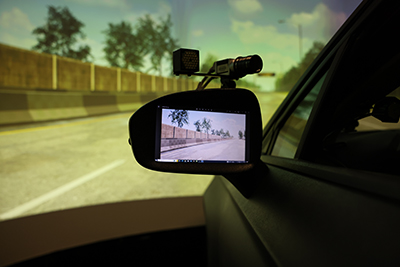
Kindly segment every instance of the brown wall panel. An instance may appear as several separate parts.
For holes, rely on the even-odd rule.
[[[121,70],[121,91],[128,91],[137,92],[137,75],[136,73],[124,70]]]
[[[151,92],[152,90],[152,79],[151,75],[146,74],[142,73],[140,74],[141,80],[141,87],[140,92]]]
[[[52,56],[48,54],[43,54],[17,48],[1,44],[0,45],[0,86],[5,87],[15,87],[31,89],[39,88],[52,89]]]
[[[73,90],[86,91],[90,90],[90,63],[84,63],[80,61],[62,57],[57,57],[57,71],[58,89]]]
[[[117,69],[115,68],[111,68],[99,66],[95,65],[95,91],[117,91]]]

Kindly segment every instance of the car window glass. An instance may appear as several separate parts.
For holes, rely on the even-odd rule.
[[[300,103],[294,111],[290,116],[280,131],[275,143],[271,155],[288,158],[294,158],[304,130],[313,107],[322,86],[324,80],[326,76],[326,74],[320,78],[320,79],[306,96]]]
[[[374,131],[393,130],[399,130],[400,128],[400,123],[397,123],[383,122],[376,118],[372,116],[368,116],[368,117],[361,119],[358,122],[358,126],[354,129],[358,132],[369,131]],[[395,97],[400,100],[400,87],[395,90],[386,96],[391,97]]]
[[[373,105],[369,114],[364,118],[358,120],[358,125],[353,128],[346,128],[338,133],[334,143],[327,150],[330,156],[336,163],[343,167],[383,173],[399,175],[400,173],[398,166],[400,158],[399,150],[400,146],[400,124],[398,120],[400,109],[400,91],[399,88],[386,95],[386,97],[380,98],[377,102],[390,100],[385,109],[392,116],[382,115],[386,113],[381,110],[378,114],[373,110],[377,109],[377,104]]]

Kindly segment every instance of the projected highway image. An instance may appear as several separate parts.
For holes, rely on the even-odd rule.
[[[187,110],[171,109],[162,109],[160,153],[160,161],[169,161],[174,162],[178,161],[189,162],[233,162],[237,163],[241,162],[245,162],[245,136],[246,114]]]
[[[131,114],[148,102],[168,94],[195,90],[201,78],[193,75],[189,78],[173,75],[172,52],[179,48],[200,49],[200,73],[208,72],[215,61],[257,54],[266,62],[260,75],[247,76],[236,81],[237,88],[249,89],[255,93],[259,101],[264,127],[290,90],[356,5],[353,1],[318,1],[277,1],[273,7],[265,1],[248,1],[251,5],[242,5],[247,1],[180,1],[176,0],[148,1],[79,1],[42,1],[0,1],[0,141],[0,221],[64,210],[114,203],[191,196],[201,197],[214,177],[210,175],[193,175],[148,171],[135,160],[128,142],[127,124]],[[164,127],[175,127],[175,137],[163,137],[163,142],[171,143],[158,149],[158,160],[246,161],[245,143],[251,140],[249,130],[245,131],[244,114],[187,110],[187,123],[168,117],[178,106],[165,110]],[[177,136],[184,129],[201,137],[185,138]],[[206,88],[221,88],[221,82],[215,78]],[[147,125],[136,125],[139,130]],[[147,122],[154,125],[155,119]],[[213,16],[203,18],[211,12]]]

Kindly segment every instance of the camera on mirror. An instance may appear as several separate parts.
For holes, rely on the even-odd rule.
[[[236,58],[231,58],[215,61],[207,73],[199,73],[200,60],[199,57],[199,50],[187,49],[182,48],[173,52],[173,73],[176,75],[184,74],[189,76],[193,75],[198,76],[203,76],[210,79],[221,78],[222,87],[235,87],[233,80],[237,80],[249,74],[253,74],[261,72],[263,65],[262,58],[258,55],[252,55],[244,57],[240,56]],[[209,81],[205,83],[203,78],[203,90]]]

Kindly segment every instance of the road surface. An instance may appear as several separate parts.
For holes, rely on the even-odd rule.
[[[245,161],[245,140],[233,139],[229,139],[221,141],[208,143],[176,149],[174,150],[161,153],[161,159],[171,159],[194,160],[217,160],[240,161]]]
[[[114,202],[155,198],[202,195],[212,180],[212,176],[164,173],[151,171],[143,168],[135,160],[127,142],[128,134],[127,123],[131,113],[124,113],[80,119],[67,120],[45,123],[39,123],[4,127],[0,127],[0,220],[4,220],[24,216],[63,209]],[[264,125],[283,98],[283,94],[264,94],[259,97],[261,103]]]

